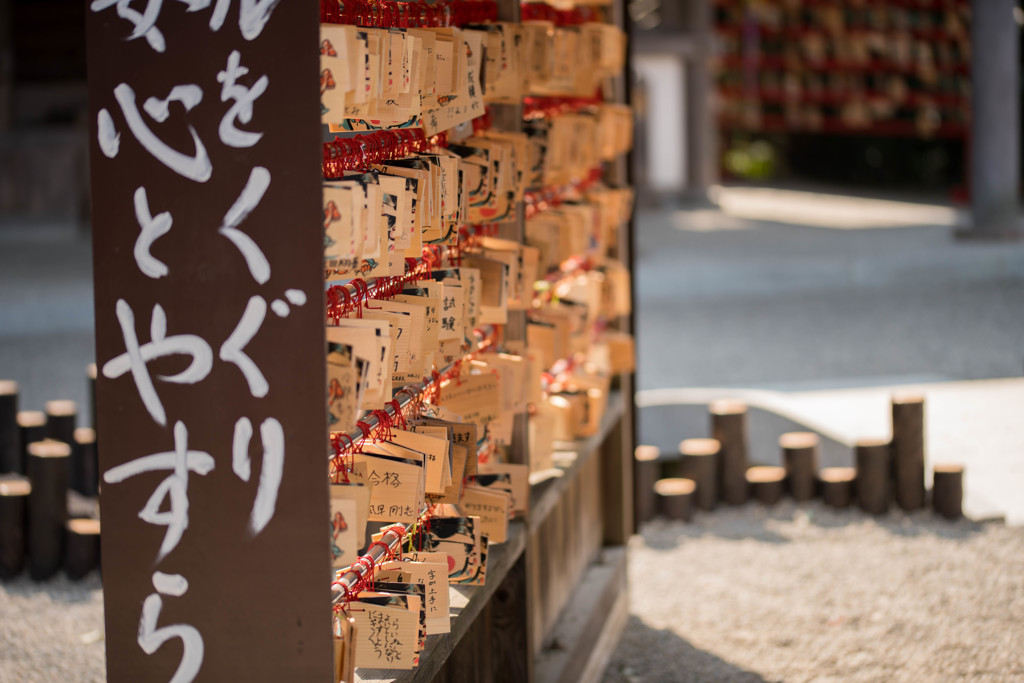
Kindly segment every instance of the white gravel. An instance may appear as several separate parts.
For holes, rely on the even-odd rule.
[[[817,504],[799,506],[786,500],[770,510],[752,504],[697,515],[690,525],[656,520],[646,525],[630,548],[631,619],[605,675],[605,683],[645,681],[913,681],[1024,681],[1024,528],[939,520],[928,513],[871,518],[855,510],[836,512]],[[95,573],[80,583],[61,578],[38,585],[25,578],[0,584],[0,683],[89,682],[104,680],[102,592]]]
[[[799,506],[788,500],[769,510],[752,504],[697,515],[691,524],[653,520],[633,542],[629,559],[631,619],[604,677],[605,683],[644,681],[1024,681],[1024,529],[995,523],[947,522],[925,512],[871,517],[855,510],[833,511],[818,503]]]
[[[13,581],[0,583],[0,683],[87,683],[105,681],[105,644],[103,638],[103,602],[99,576],[94,572],[81,581],[73,582],[62,576],[50,581],[39,583],[32,582],[25,574]]]

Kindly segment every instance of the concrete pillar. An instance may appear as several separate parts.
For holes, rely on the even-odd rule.
[[[972,226],[961,235],[968,238],[989,239],[1020,238],[1017,216],[1020,175],[1019,90],[1019,72],[1018,57],[1019,27],[1014,19],[1015,0],[973,0],[971,32],[972,48],[972,115],[970,149]]]
[[[13,23],[13,0],[0,0],[0,133],[4,132],[10,128],[13,109],[14,56],[12,31]]]
[[[717,127],[712,106],[714,92],[710,64],[714,39],[713,24],[713,5],[711,0],[694,0],[686,4],[686,19],[688,32],[693,38],[695,53],[686,63],[685,82],[686,116],[687,195],[695,199],[707,199],[709,188],[718,182],[718,146]]]

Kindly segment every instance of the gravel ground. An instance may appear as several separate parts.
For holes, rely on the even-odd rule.
[[[34,583],[24,574],[16,580],[0,584],[0,683],[92,683],[105,680],[105,662],[103,632],[103,602],[99,576],[94,572],[82,581],[72,582],[62,576],[46,583]]]
[[[691,524],[653,520],[632,543],[630,559],[630,621],[604,676],[604,683],[683,681],[809,681],[830,682],[1024,681],[1024,528],[964,521],[949,523],[926,513],[871,518],[855,510],[833,511],[817,503],[799,506],[787,500],[770,510],[752,504],[698,515]],[[102,592],[97,574],[79,583],[60,579],[37,585],[24,577],[0,585],[0,683],[91,682],[104,680]]]
[[[603,679],[607,683],[678,681],[1024,681],[1024,528],[962,520],[952,524],[923,512],[871,518],[855,510],[833,511],[817,503],[801,506],[785,501],[769,511],[751,504],[698,515],[690,525],[657,519],[647,524],[630,549],[630,621]]]

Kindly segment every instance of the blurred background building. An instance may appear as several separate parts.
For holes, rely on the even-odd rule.
[[[634,64],[642,130],[638,153],[639,185],[651,195],[701,197],[716,181],[841,188],[851,191],[900,191],[963,203],[975,195],[988,206],[974,209],[983,222],[1010,224],[1007,192],[1012,186],[1019,194],[1020,158],[1019,105],[1021,94],[1018,42],[1021,11],[1012,0],[840,0],[694,0],[686,2],[631,0],[628,11],[634,22]]]
[[[84,226],[88,219],[88,169],[85,34],[84,30],[86,3],[66,0],[0,0],[0,170],[0,231],[5,226],[59,222]]]
[[[708,189],[720,181],[795,186],[827,186],[854,191],[900,190],[961,203],[974,197],[987,204],[974,213],[1004,233],[1010,220],[1007,189],[1020,187],[1019,104],[1021,97],[1018,39],[1021,12],[1013,0],[628,0],[640,127],[637,151],[637,183],[647,197],[706,198]],[[0,0],[0,216],[5,221],[88,220],[84,14],[85,3],[66,0]],[[981,36],[985,50],[971,49]]]

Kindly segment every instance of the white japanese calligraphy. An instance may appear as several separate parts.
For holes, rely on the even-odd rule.
[[[158,555],[157,563],[176,547],[189,523],[188,518],[189,503],[187,493],[189,472],[205,475],[214,469],[214,459],[207,452],[188,450],[188,432],[183,422],[179,421],[174,424],[174,450],[141,457],[111,468],[104,473],[104,482],[111,484],[120,483],[133,476],[147,472],[172,471],[153,492],[138,516],[148,523],[167,527]],[[166,498],[168,503],[166,511],[161,511]]]
[[[181,384],[194,384],[205,379],[212,367],[212,350],[205,340],[195,335],[183,334],[166,337],[167,320],[163,308],[158,304],[154,304],[151,322],[151,341],[140,346],[135,327],[134,312],[125,300],[119,299],[116,304],[116,312],[125,342],[126,352],[106,362],[102,370],[105,377],[115,379],[130,371],[143,402],[152,417],[161,425],[166,425],[166,414],[147,369],[147,363],[153,359],[176,354],[191,355],[192,360],[188,368],[177,375],[160,377],[163,381]]]
[[[105,109],[101,109],[97,114],[98,142],[99,146],[103,154],[107,157],[112,159],[118,155],[120,143],[120,135],[117,131],[109,111]]]
[[[235,50],[230,53],[226,68],[218,73],[217,80],[222,83],[221,94],[221,102],[227,102],[234,99],[234,103],[220,121],[218,132],[221,140],[225,144],[235,148],[252,147],[262,138],[263,133],[238,130],[235,122],[250,123],[253,113],[253,102],[263,94],[269,83],[269,76],[263,75],[249,88],[238,83],[239,78],[249,73],[249,69],[240,65],[240,53]]]
[[[143,36],[154,51],[161,53],[166,52],[166,43],[163,33],[155,26],[162,8],[163,0],[146,0],[144,10],[140,12],[131,8],[132,0],[94,0],[89,8],[95,13],[116,6],[117,15],[132,24],[134,30],[126,40],[133,40]],[[279,0],[241,0],[239,10],[239,29],[244,39],[251,41],[259,36],[269,19]],[[232,0],[217,0],[209,22],[210,29],[215,32],[223,26]],[[188,6],[188,12],[195,12],[209,7],[212,0],[178,0]]]
[[[135,192],[134,201],[136,216],[140,226],[140,233],[136,240],[133,252],[138,268],[147,276],[156,279],[167,275],[169,271],[167,265],[154,257],[150,252],[152,244],[160,237],[170,231],[173,220],[170,213],[166,211],[152,217],[145,188],[140,186]]]
[[[133,40],[144,36],[152,49],[158,52],[164,52],[166,48],[164,36],[155,26],[162,4],[162,0],[148,0],[143,11],[139,12],[131,8],[131,0],[94,0],[89,8],[95,13],[116,6],[117,15],[133,24],[134,30],[126,40]]]
[[[167,167],[181,175],[197,182],[206,182],[212,175],[212,164],[205,147],[193,127],[187,126],[195,147],[195,154],[191,156],[174,149],[161,140],[148,126],[138,109],[135,91],[126,82],[114,87],[114,95],[121,109],[129,128],[145,149]],[[201,88],[193,84],[175,86],[165,99],[151,97],[146,100],[143,107],[148,115],[158,122],[165,122],[169,115],[169,103],[173,101],[180,102],[187,113],[201,102],[203,95]],[[111,144],[112,132],[116,133],[109,112],[103,108],[98,115],[102,122],[105,118],[109,123],[100,126],[99,142],[106,155],[112,158],[108,150],[116,154],[116,148]]]
[[[252,296],[249,300],[241,318],[237,326],[220,348],[219,356],[221,360],[235,364],[242,373],[247,382],[252,396],[259,398],[266,396],[269,390],[268,382],[258,367],[243,350],[259,330],[265,318],[267,307],[266,300],[259,296]]]
[[[260,433],[263,446],[263,460],[257,493],[250,516],[249,531],[252,536],[258,535],[272,518],[276,509],[277,496],[283,474],[284,458],[284,434],[282,425],[276,418],[268,418],[261,424]],[[251,474],[251,464],[248,452],[253,429],[249,419],[244,417],[236,422],[233,440],[232,455],[232,464],[235,474],[245,482],[249,481]]]
[[[264,284],[269,280],[271,272],[269,262],[258,245],[246,234],[237,228],[259,204],[270,184],[270,173],[266,168],[257,166],[252,169],[247,182],[241,193],[224,217],[224,224],[219,228],[218,232],[228,238],[239,250],[242,254],[252,277],[260,284]]]
[[[250,41],[259,36],[269,19],[271,14],[280,0],[240,0],[239,13],[239,29],[244,39]],[[224,23],[228,10],[231,4],[231,0],[217,0],[209,25],[212,31],[218,31]]]
[[[146,597],[143,603],[137,641],[141,649],[147,654],[154,654],[168,639],[179,638],[182,642],[183,650],[180,663],[169,683],[191,683],[196,677],[202,665],[204,653],[204,642],[198,629],[188,624],[177,624],[161,627],[157,626],[163,605],[162,595],[181,597],[187,592],[188,583],[184,576],[154,572],[152,582],[157,592]]]
[[[294,289],[289,289],[285,291],[285,296],[292,305],[297,306],[301,306],[305,304],[307,299],[305,293],[300,290]],[[271,302],[271,309],[280,317],[288,317],[290,310],[288,303],[280,299],[276,299]]]

